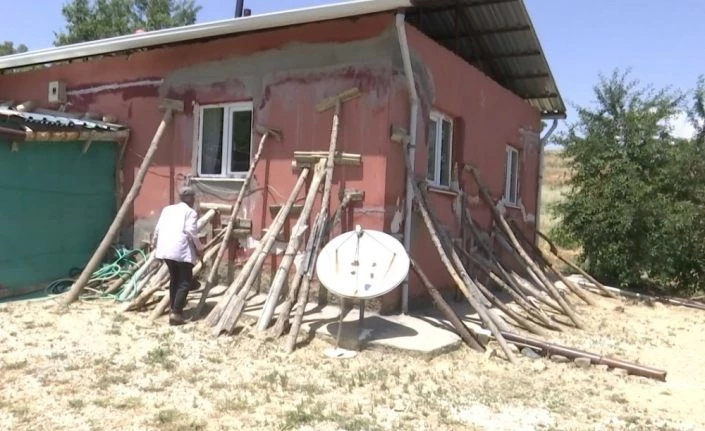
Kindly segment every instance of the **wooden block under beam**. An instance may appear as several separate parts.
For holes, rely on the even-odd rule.
[[[299,204],[296,204],[291,207],[290,213],[289,211],[289,216],[298,216],[300,215],[303,208],[303,205]],[[279,204],[275,205],[270,205],[269,208],[272,218],[276,217],[283,205]]]
[[[291,166],[295,169],[300,169],[305,167],[312,168],[321,159],[327,158],[328,154],[326,151],[316,152],[294,152],[294,159]],[[344,153],[336,152],[334,159],[334,164],[339,165],[358,166],[362,164],[362,158],[360,154]]]
[[[363,201],[365,196],[365,192],[363,190],[349,189],[344,189],[346,190],[341,190],[339,198],[342,200],[344,196],[349,195],[351,196],[351,201],[354,202],[359,202]]]

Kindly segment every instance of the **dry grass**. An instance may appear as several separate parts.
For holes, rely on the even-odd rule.
[[[570,177],[570,171],[561,155],[560,150],[554,150],[552,151],[547,151],[544,156],[544,174],[542,188],[542,199],[540,211],[540,231],[546,234],[550,234],[551,230],[555,225],[556,221],[550,210],[550,206],[555,203],[559,202],[564,198],[564,194],[568,188],[567,183]],[[566,249],[560,248],[559,251],[565,256],[575,262],[579,253],[579,249]],[[557,264],[565,269],[563,264],[558,261],[549,253],[549,246],[542,240],[539,247]]]
[[[77,304],[67,313],[55,315],[53,301],[0,305],[4,322],[0,328],[0,429],[25,430],[127,429],[132,430],[497,430],[705,430],[705,419],[700,413],[705,397],[705,341],[705,313],[685,309],[631,305],[601,298],[599,308],[579,309],[589,325],[586,331],[555,334],[554,341],[667,369],[670,375],[667,384],[611,372],[524,358],[514,367],[494,355],[478,355],[466,348],[429,360],[392,353],[366,351],[350,361],[327,360],[322,353],[327,344],[317,339],[287,358],[278,342],[268,342],[246,337],[212,339],[200,325],[173,328],[160,324],[150,325],[142,315],[118,316],[112,303]]]

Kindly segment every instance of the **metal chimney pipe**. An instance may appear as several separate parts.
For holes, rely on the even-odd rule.
[[[247,8],[245,8],[243,12],[243,16],[246,17],[251,16],[251,9]]]
[[[243,15],[244,1],[245,0],[236,0],[235,18],[238,18],[242,16]]]

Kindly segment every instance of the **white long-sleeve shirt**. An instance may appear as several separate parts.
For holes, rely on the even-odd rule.
[[[196,211],[183,202],[177,204],[168,206],[163,209],[154,232],[154,236],[156,241],[155,256],[158,259],[167,259],[182,262],[187,262],[195,264],[197,260],[197,250],[201,250],[202,246],[198,237],[197,216]]]

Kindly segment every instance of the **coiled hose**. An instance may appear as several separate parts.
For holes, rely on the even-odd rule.
[[[146,258],[144,251],[140,249],[129,249],[123,246],[113,246],[115,258],[112,262],[105,263],[97,270],[92,275],[87,285],[96,284],[100,284],[117,279],[128,273],[130,268],[139,262],[134,257],[141,253],[144,262]],[[49,295],[59,295],[68,291],[75,280],[82,270],[79,268],[73,268],[69,273],[67,278],[63,278],[53,281],[47,287],[45,292]],[[80,297],[84,299],[111,298],[115,300],[121,291],[110,294],[106,294],[94,288],[87,288],[87,290],[93,293],[86,293]]]

